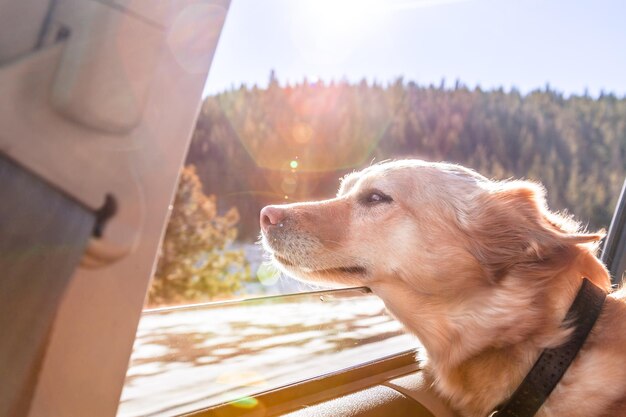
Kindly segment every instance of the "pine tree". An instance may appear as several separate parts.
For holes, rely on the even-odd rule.
[[[242,238],[255,239],[258,235],[258,212],[265,204],[283,202],[287,193],[290,201],[300,201],[333,196],[342,175],[369,163],[391,158],[414,157],[436,161],[445,160],[469,166],[488,176],[497,178],[524,177],[543,182],[547,190],[550,207],[555,210],[567,209],[592,229],[607,228],[626,172],[626,98],[606,93],[598,98],[573,96],[566,97],[549,86],[524,95],[517,91],[470,89],[458,81],[453,89],[423,86],[400,79],[386,87],[369,84],[366,80],[353,84],[345,80],[335,83],[279,85],[271,74],[269,89],[243,88],[222,93],[205,99],[187,161],[196,164],[206,190],[218,194],[221,206],[237,206],[242,216],[240,228]],[[298,173],[291,172],[289,162],[298,156]],[[290,188],[280,187],[287,178]]]

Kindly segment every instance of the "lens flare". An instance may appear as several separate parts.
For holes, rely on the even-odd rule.
[[[252,397],[242,397],[232,402],[232,405],[238,408],[249,409],[255,408],[259,403],[260,402],[256,399]]]
[[[240,93],[234,91],[221,94],[215,98],[234,133],[256,165],[269,173],[276,171],[283,173],[297,169],[298,173],[329,173],[361,166],[371,159],[372,153],[386,133],[392,119],[392,113],[382,103],[386,100],[377,93],[358,93],[360,87],[341,83],[312,89],[308,84],[300,84],[290,88],[255,90],[245,94],[245,100],[240,99]],[[298,195],[304,190],[304,181],[300,179]],[[350,100],[356,93],[359,98],[359,103]],[[276,184],[279,193],[280,180]],[[276,103],[268,107],[267,102]]]
[[[265,262],[260,265],[257,271],[257,278],[262,285],[267,286],[271,286],[275,285],[278,281],[280,277],[280,273],[274,265],[268,262]]]
[[[287,195],[292,194],[294,194],[297,188],[297,180],[295,176],[284,177],[281,183],[281,188],[283,192]]]
[[[306,123],[296,123],[292,130],[292,134],[293,138],[297,143],[301,144],[305,144],[309,142],[313,136],[313,130],[310,124]]]

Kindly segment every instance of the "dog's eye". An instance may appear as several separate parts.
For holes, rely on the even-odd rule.
[[[364,194],[361,199],[362,203],[367,205],[371,205],[381,203],[388,203],[393,201],[391,197],[379,191],[373,191]]]

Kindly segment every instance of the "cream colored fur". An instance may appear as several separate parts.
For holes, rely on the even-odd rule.
[[[414,160],[404,160],[375,165],[344,177],[336,198],[318,202],[293,204],[272,207],[282,216],[281,227],[264,226],[263,239],[265,246],[280,267],[302,280],[329,285],[369,286],[384,301],[389,311],[421,340],[425,348],[425,369],[438,393],[462,416],[484,417],[513,392],[544,348],[553,347],[565,341],[571,332],[561,324],[584,276],[608,292],[610,284],[607,272],[594,255],[598,235],[581,233],[577,223],[549,211],[546,207],[542,188],[535,183],[524,181],[495,182],[460,166]],[[583,348],[537,416],[597,417],[626,416],[626,305],[624,293],[609,295],[598,321]],[[378,193],[393,200],[367,203],[372,193]]]

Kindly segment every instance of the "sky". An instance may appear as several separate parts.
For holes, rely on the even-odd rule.
[[[524,93],[547,85],[567,95],[588,93],[595,96],[604,91],[626,97],[626,1],[621,0],[256,0],[232,0],[205,88],[205,95],[217,93],[244,84],[266,86],[272,69],[281,84],[301,82],[305,77],[310,81],[346,79],[355,82],[365,79],[385,84],[398,78],[424,85],[440,85],[443,78],[450,88],[457,79],[472,88],[478,85],[485,90],[502,87],[507,91],[514,87]]]

